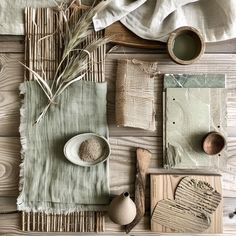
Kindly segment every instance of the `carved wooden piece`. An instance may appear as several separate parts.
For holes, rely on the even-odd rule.
[[[158,201],[152,215],[152,221],[178,232],[196,232],[203,232],[210,227],[211,223],[211,217],[217,208],[222,199],[221,194],[214,189],[208,182],[202,181],[195,178],[189,177],[184,177],[179,183],[176,188],[174,195],[174,200],[165,199]]]
[[[198,233],[203,232],[207,229],[208,229],[211,223],[211,221],[210,216],[206,214],[203,212],[196,212],[193,210],[174,200],[166,199],[165,199],[158,202],[154,210],[152,217],[152,221],[172,229],[176,232],[186,232],[190,233],[191,232]]]
[[[157,203],[162,200],[167,199],[174,200],[175,191],[177,186],[184,177],[188,176],[197,180],[205,181],[211,185],[218,193],[222,194],[221,176],[213,175],[190,175],[160,174],[152,174],[150,178],[151,184],[150,188],[151,194],[150,198],[151,204],[151,216]],[[223,215],[223,201],[221,201],[216,210],[212,215],[211,219],[212,219],[210,227],[203,233],[222,233],[223,229],[223,221],[222,223]],[[157,232],[175,232],[175,231],[167,227],[161,225],[152,220],[151,221],[151,230]]]
[[[135,218],[131,223],[126,226],[126,233],[129,233],[135,225],[137,225],[144,215],[145,213],[145,199],[146,179],[146,175],[150,161],[152,155],[151,152],[145,149],[138,148],[136,152],[137,154],[137,171],[135,185],[135,202],[137,210],[137,213]]]
[[[221,201],[222,197],[220,193],[215,190],[208,182],[195,180],[195,178],[185,177],[180,182],[175,192],[175,200],[176,200],[183,203],[184,205],[195,208],[197,210],[202,210],[210,214],[214,213],[218,206]]]

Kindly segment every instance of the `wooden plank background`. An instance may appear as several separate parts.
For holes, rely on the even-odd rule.
[[[157,50],[150,50],[119,47],[114,50],[107,56],[106,65],[106,76],[108,83],[108,118],[110,133],[110,141],[112,148],[112,154],[110,160],[110,174],[111,194],[115,195],[125,191],[130,191],[133,196],[135,173],[135,147],[141,147],[148,148],[153,154],[151,162],[150,169],[157,168],[162,166],[162,130],[161,99],[158,92],[161,88],[162,73],[225,73],[227,76],[228,100],[227,104],[229,141],[228,146],[229,155],[228,170],[223,176],[224,216],[224,235],[236,235],[236,216],[231,219],[227,215],[236,209],[236,40],[229,40],[229,41],[211,44],[207,45],[206,53],[199,62],[189,66],[184,66],[178,65],[170,61],[167,55],[164,47]],[[19,114],[20,100],[18,88],[23,79],[23,68],[19,65],[18,61],[22,61],[24,56],[24,42],[22,37],[6,36],[1,36],[0,39],[0,235],[47,235],[46,233],[28,232],[30,233],[20,231],[20,218],[16,208],[16,199],[18,195],[18,183],[20,156],[20,147],[18,127],[19,127]],[[116,71],[117,60],[123,58],[135,58],[158,61],[160,73],[155,84],[157,116],[156,115],[157,131],[153,132],[142,131],[138,129],[122,128],[117,128],[114,123],[115,119],[115,108],[114,104]],[[154,235],[150,230],[150,219],[147,213],[143,220],[130,234],[133,235]],[[115,225],[107,217],[106,222],[106,231],[103,235],[121,235],[122,227]],[[147,194],[147,208],[149,211],[149,194]],[[59,235],[75,235],[72,233],[62,233]],[[155,235],[168,235],[155,233]],[[149,185],[146,190],[149,191]]]

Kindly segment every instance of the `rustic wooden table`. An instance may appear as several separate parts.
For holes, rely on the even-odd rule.
[[[207,45],[206,52],[200,61],[190,66],[182,66],[172,63],[166,53],[165,48],[161,48],[157,51],[151,50],[128,48],[119,47],[107,56],[106,65],[106,76],[108,83],[108,118],[110,133],[110,141],[112,148],[112,154],[110,160],[110,182],[112,194],[118,194],[124,191],[130,191],[132,194],[134,189],[135,169],[135,147],[141,147],[148,148],[153,154],[150,167],[151,169],[161,167],[162,163],[162,112],[160,91],[162,89],[156,81],[157,132],[149,132],[136,129],[118,128],[115,125],[114,101],[116,72],[116,60],[122,58],[136,58],[156,60],[159,62],[159,67],[160,73],[225,73],[227,76],[228,100],[227,104],[228,118],[228,144],[229,160],[228,164],[229,172],[223,174],[224,218],[224,235],[236,235],[236,216],[231,219],[227,215],[236,209],[236,39],[224,42]],[[18,88],[23,79],[23,67],[17,62],[23,60],[24,56],[24,43],[22,37],[10,36],[1,36],[0,39],[0,235],[47,235],[46,233],[34,232],[22,232],[20,229],[20,213],[17,212],[16,205],[16,199],[18,195],[18,182],[20,157],[19,126],[19,116],[20,100]],[[155,234],[150,231],[150,219],[148,213],[143,220],[130,234],[133,235],[148,235]],[[106,231],[103,235],[121,235],[122,228],[106,219]],[[149,187],[147,190],[147,210],[149,210]],[[73,235],[73,233],[60,233],[62,235]],[[50,235],[55,235],[59,233],[50,233]]]

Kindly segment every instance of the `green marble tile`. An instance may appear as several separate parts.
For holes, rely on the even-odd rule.
[[[225,75],[223,74],[191,74],[165,74],[164,77],[164,88],[173,88],[177,87],[182,88],[225,88]]]

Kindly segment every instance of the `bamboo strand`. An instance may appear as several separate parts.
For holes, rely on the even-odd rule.
[[[32,64],[33,68],[32,69],[36,71],[37,71],[37,62],[36,64],[37,56],[37,35],[36,18],[36,10],[32,8],[31,7],[32,15],[32,23],[31,21],[32,27],[32,48],[33,50],[32,61],[33,59]]]
[[[91,232],[91,213],[92,212],[88,211],[88,232]]]
[[[99,232],[98,223],[98,212],[96,212],[96,232]]]
[[[35,212],[31,213],[33,214],[32,219],[32,231],[35,231]]]
[[[96,232],[96,212],[94,210],[93,215],[93,231]]]
[[[99,232],[101,232],[101,212],[100,211],[98,212],[99,216]]]
[[[85,211],[85,232],[88,232],[88,211]]]
[[[23,210],[22,215],[22,231],[25,231],[25,212]]]
[[[50,232],[50,214],[47,214],[46,217],[46,223],[47,221],[46,226],[47,232]]]
[[[37,231],[40,231],[40,213],[37,213]]]
[[[54,25],[54,18],[55,20],[53,13],[53,11],[50,7],[50,34],[52,35],[49,40],[50,50],[51,67],[51,70],[50,79],[53,79],[54,74],[56,69],[55,70],[56,64],[56,59],[55,54],[56,50],[55,46],[56,47],[55,39],[56,35],[56,29],[55,31],[53,27]]]
[[[55,213],[53,213],[52,222],[52,228],[53,232],[56,232],[56,220]]]
[[[27,66],[28,64],[27,60],[28,56],[28,47],[27,49],[28,41],[28,9],[26,6],[25,11],[25,16],[24,21],[25,19],[24,23],[25,31],[25,43],[24,47],[25,49],[24,60],[24,64],[25,62]],[[24,81],[26,80],[27,76],[26,71],[28,70],[24,69]]]
[[[101,212],[99,210],[99,232],[101,232]]]
[[[35,46],[35,64],[36,72],[39,72],[39,49],[38,45],[39,35],[39,13],[38,9],[36,10],[35,11],[36,16],[35,23],[36,33],[35,37],[36,37],[34,48]]]
[[[82,223],[81,220],[82,218],[81,214],[81,210],[79,213],[79,230],[77,231],[82,232]]]
[[[41,213],[41,231],[45,230],[44,229],[44,215],[42,211]]]
[[[32,55],[32,51],[31,53],[32,49],[32,8],[30,8],[29,11],[29,37],[30,35],[29,40],[29,68],[32,69],[32,57],[31,59]],[[29,79],[32,80],[32,73],[30,73]]]
[[[74,212],[71,213],[70,224],[70,232],[74,232],[74,220],[75,216]]]
[[[59,232],[59,227],[60,221],[58,213],[56,216],[56,232]]]
[[[94,81],[97,82],[98,82],[97,74],[98,76],[97,71],[98,71],[97,68],[97,50],[98,49],[94,50],[93,55],[94,53],[94,62],[93,60],[94,67],[94,71],[95,77]],[[97,39],[97,35],[95,31],[93,34],[94,34],[94,39],[96,40]]]
[[[65,231],[69,232],[70,230],[70,226],[71,214],[68,214],[67,217],[67,222],[66,227],[67,225],[67,230]]]
[[[98,49],[98,59],[97,57],[98,65],[98,82],[101,82],[102,78],[101,77],[101,66],[102,62],[101,59],[102,47],[101,45]],[[99,38],[101,38],[101,31],[98,32]]]
[[[34,47],[35,43],[35,32],[34,19],[35,21],[34,16],[34,14],[35,12],[33,8],[31,8],[31,14],[32,20],[31,18],[32,29],[31,36],[32,34],[31,38],[32,36],[32,52],[31,50],[32,54],[31,56],[32,62],[32,69],[35,70],[35,45]]]
[[[50,67],[49,52],[50,54],[49,50],[48,41],[48,37],[44,39],[44,54],[45,58],[44,60],[45,64],[45,68],[44,68],[46,76],[46,79],[50,80]],[[43,25],[44,31],[44,37],[49,35],[48,32],[48,22],[47,20],[48,8],[44,8],[46,9],[43,9],[44,15],[44,27]]]
[[[78,232],[78,227],[77,229],[78,225],[78,212],[73,213],[75,214],[74,225],[74,232]]]
[[[44,55],[44,42],[46,41],[42,40],[40,42],[41,46],[40,44],[41,52],[41,75],[43,75],[43,71],[45,67],[44,66],[45,62]],[[41,25],[40,30],[41,28],[40,37],[41,39],[44,35],[44,13],[43,8],[40,8],[40,21]]]
[[[67,219],[68,213],[67,215],[63,214],[62,213],[63,217],[63,232],[66,232],[66,229]]]
[[[85,213],[86,212],[82,211],[82,232],[85,232]]]
[[[27,231],[30,231],[30,212],[27,212]]]
[[[63,230],[63,218],[61,213],[60,216],[60,230],[58,231],[62,232]]]
[[[101,224],[101,232],[103,232],[103,212],[100,212],[101,216],[101,220],[100,218]]]

